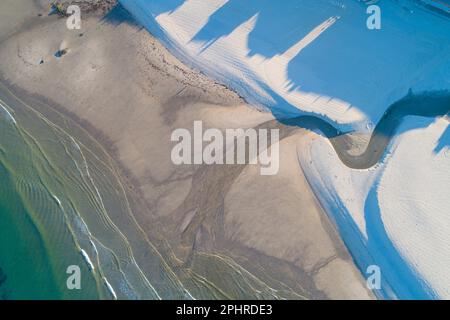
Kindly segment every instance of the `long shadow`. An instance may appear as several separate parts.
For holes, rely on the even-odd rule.
[[[377,104],[380,92],[391,92],[398,82],[404,81],[404,75],[413,74],[424,65],[417,61],[418,56],[426,63],[435,59],[437,55],[445,53],[445,47],[424,45],[424,41],[441,38],[450,27],[438,18],[434,29],[432,23],[424,24],[424,15],[419,12],[413,16],[398,3],[394,2],[383,3],[384,21],[389,26],[376,31],[365,28],[367,18],[366,3],[350,0],[345,0],[338,2],[326,2],[311,0],[296,1],[292,0],[279,1],[263,0],[230,0],[210,15],[207,22],[191,40],[203,43],[203,51],[222,37],[228,36],[241,25],[252,17],[257,16],[255,26],[249,33],[247,45],[249,49],[248,56],[258,54],[268,59],[285,52],[321,23],[332,16],[341,16],[340,20],[306,47],[288,63],[288,77],[293,85],[292,90],[300,85],[304,92],[316,92],[323,96],[336,97],[349,103],[354,106],[361,106],[369,119],[379,119],[381,109]],[[284,101],[278,111],[283,119],[291,112]],[[268,90],[271,96],[276,99],[274,93]],[[417,37],[409,36],[417,33]]]
[[[442,135],[434,151],[437,154],[441,152],[444,148],[450,148],[450,124]]]
[[[435,62],[448,67],[448,62],[445,57],[450,53],[448,45],[448,34],[450,34],[450,23],[438,17],[433,19],[420,10],[408,11],[403,8],[400,2],[390,1],[378,1],[382,11],[382,26],[380,30],[370,30],[365,27],[367,18],[366,5],[353,1],[341,1],[347,7],[342,10],[331,8],[325,11],[330,15],[336,15],[342,18],[305,48],[288,63],[288,78],[295,86],[300,85],[302,91],[318,93],[325,96],[338,98],[360,108],[370,120],[379,119],[383,110],[380,104],[380,93],[392,94],[394,92],[406,93],[402,87],[412,85],[411,76],[421,71],[425,81],[431,77],[428,70]],[[324,20],[312,9],[305,18],[302,14],[301,25],[304,18],[314,20],[316,24]],[[410,10],[415,6],[411,3],[407,6]],[[435,71],[440,67],[436,64]]]
[[[429,118],[444,116],[450,112],[450,91],[434,91],[432,92],[426,92],[419,94],[412,94],[411,92],[406,96],[393,104],[389,107],[376,126],[372,134],[369,142],[364,152],[359,155],[351,155],[344,151],[342,147],[346,144],[347,137],[341,137],[331,140],[341,161],[348,166],[357,169],[366,169],[371,167],[378,163],[385,154],[386,149],[391,140],[395,135],[400,125],[406,116],[417,116]],[[419,128],[419,124],[416,124],[415,128]]]
[[[119,2],[118,4],[103,17],[101,21],[104,23],[110,24],[117,27],[118,26],[124,23],[139,29],[142,29],[143,27]]]
[[[175,10],[183,4],[186,0],[170,0],[158,1],[136,0],[118,0],[120,5],[128,12],[129,12],[138,23],[143,26],[156,37],[163,39],[166,37],[165,33],[157,22],[155,18],[159,15],[163,13],[170,13]]]
[[[322,192],[315,192],[320,203],[325,206],[325,210],[328,214],[329,218],[334,222],[350,254],[361,273],[368,276],[366,272],[369,266],[374,265],[380,267],[381,275],[381,279],[380,288],[373,289],[373,293],[379,298],[388,299],[396,298],[401,299],[433,299],[437,297],[427,283],[421,280],[413,269],[409,265],[398,251],[386,232],[382,219],[377,197],[377,190],[378,184],[376,181],[369,192],[364,205],[364,218],[366,227],[367,241],[365,236],[361,231],[346,207],[338,197],[336,197],[330,201],[329,196]],[[308,183],[315,191],[324,187],[314,178],[309,177],[308,172],[305,172]]]
[[[312,188],[319,201],[324,207],[325,211],[330,219],[334,222],[345,245],[348,249],[350,255],[363,276],[366,275],[366,271],[369,266],[378,264],[374,256],[368,249],[368,244],[366,238],[363,234],[345,205],[337,195],[331,202],[327,194],[323,192],[318,192],[319,190],[323,191],[323,187],[316,177],[310,177],[308,171],[305,171],[305,177],[308,183]],[[381,289],[372,291],[378,298],[385,299],[390,299],[395,298],[395,293],[394,288],[391,287],[387,281],[381,281]]]
[[[364,273],[369,265],[378,265],[381,269],[382,275],[381,288],[375,291],[376,295],[383,298],[392,298],[394,294],[399,299],[432,299],[436,297],[429,285],[421,280],[397,250],[387,234],[382,220],[376,192],[377,186],[376,182],[367,197],[364,210],[366,229],[368,240],[364,242],[364,236],[360,231],[346,208],[338,198],[334,199],[334,207],[327,208],[327,212],[332,212],[332,218],[335,222],[343,239],[359,269]],[[348,166],[354,168],[369,168],[378,162],[384,154],[389,143],[396,134],[400,125],[406,116],[418,116],[432,118],[444,116],[450,112],[450,91],[435,91],[416,94],[410,93],[390,106],[375,128],[368,145],[363,154],[357,156],[349,154],[345,146],[348,138],[347,134],[339,132],[334,126],[322,119],[312,116],[300,116],[294,118],[279,120],[286,125],[300,127],[317,132],[317,130],[330,139],[335,150],[342,161]],[[439,145],[448,145],[450,128],[448,128],[441,138]],[[319,199],[321,203],[329,203],[329,199]],[[315,185],[315,181],[308,181],[311,186]],[[321,198],[321,192],[315,192],[317,196]],[[416,124],[414,128],[424,124]]]
[[[418,116],[432,118],[444,116],[450,112],[450,92],[446,91],[435,91],[418,94],[410,93],[390,106],[376,126],[371,136],[368,144],[365,150],[359,155],[349,154],[348,148],[352,143],[351,139],[348,134],[339,131],[327,121],[314,116],[302,116],[278,120],[282,123],[289,126],[295,126],[317,132],[329,139],[341,161],[348,167],[356,169],[366,169],[371,167],[378,163],[386,153],[386,149],[391,140],[395,135],[401,123],[406,116]],[[444,147],[449,145],[450,141],[449,135],[450,129],[447,129],[443,136],[441,137],[440,142],[436,149],[437,152]],[[421,124],[416,124],[416,129]]]
[[[373,257],[381,271],[382,285],[387,285],[393,289],[398,299],[435,299],[436,297],[429,285],[423,281],[404,259],[393,244],[386,231],[382,219],[377,197],[377,183],[375,183],[367,196],[364,209],[365,215],[366,231],[368,238],[367,247],[369,252]]]
[[[317,10],[325,4],[319,4],[314,0],[305,0],[301,2],[290,0],[283,1],[259,0],[230,0],[212,14],[207,22],[193,38],[193,40],[204,42],[206,46],[220,38],[229,34],[249,18],[257,14],[258,19],[254,29],[250,33],[248,42],[250,50],[249,55],[257,53],[269,58],[283,52],[304,37],[313,27],[331,15],[342,13],[356,12],[366,19],[365,10],[357,10],[356,6],[361,9],[365,8],[364,4],[349,0],[343,1],[348,5],[346,9],[329,3],[324,6],[328,10]],[[370,167],[377,163],[382,156],[387,145],[401,121],[402,116],[415,114],[429,117],[439,115],[443,115],[448,112],[447,104],[449,93],[444,94],[425,93],[418,95],[409,94],[392,105],[378,123],[365,152],[358,156],[350,156],[346,151],[351,142],[345,134],[354,131],[353,125],[342,125],[325,116],[315,116],[300,110],[292,105],[276,93],[264,82],[256,79],[257,84],[272,97],[274,101],[269,108],[276,119],[283,123],[313,130],[320,129],[321,133],[331,140],[340,158],[347,166],[360,169]],[[120,0],[136,17],[144,25],[159,36],[164,37],[164,33],[153,18],[164,12],[170,12],[182,5],[185,1],[178,0],[164,1]],[[299,11],[304,19],[299,23],[295,18]],[[246,88],[241,88],[244,95],[251,97],[253,92],[245,92]],[[232,83],[232,87],[240,88],[242,84]],[[342,97],[337,92],[331,96]],[[366,39],[361,45],[368,44]],[[326,31],[321,37],[326,36]],[[316,61],[319,56],[315,55]]]
[[[448,18],[450,18],[450,1],[448,0],[413,0],[415,1],[421,5],[432,11],[436,13],[444,16]]]
[[[124,6],[130,3],[134,6],[146,8],[150,6],[152,14],[156,17],[160,14],[174,11],[186,1],[184,0],[166,0],[162,2],[148,2],[145,0],[118,0],[117,5],[111,10],[102,18],[102,22],[105,23],[110,24],[114,26],[118,26],[125,23],[138,29],[143,29],[144,27],[137,17],[133,16]]]
[[[152,13],[154,17],[156,17],[161,14],[166,13],[170,13],[174,11],[182,5],[186,0],[166,0],[160,1],[138,0],[119,0],[119,3],[125,4],[125,6],[130,3],[132,3],[143,8],[149,8]]]
[[[283,1],[263,0],[231,0],[227,2],[209,17],[208,21],[193,38],[192,41],[199,41],[205,43],[204,47],[207,47],[219,39],[230,34],[243,23],[257,14],[257,21],[254,29],[250,31],[248,42],[249,52],[249,56],[259,54],[267,58],[271,58],[276,55],[284,52],[295,44],[305,36],[315,27],[333,14],[332,12],[337,12],[336,7],[325,4],[327,10],[323,10],[324,4],[321,4],[322,10],[314,10],[317,6],[316,0],[304,0],[300,6],[298,1],[287,0]],[[307,20],[302,13],[306,7],[308,11]],[[299,25],[299,17],[303,20]]]
[[[209,17],[207,24],[194,36],[193,41],[201,41],[207,47],[222,37],[229,34],[245,21],[257,14],[257,22],[249,37],[248,44],[250,50],[249,55],[260,54],[268,59],[283,52],[304,37],[309,31],[338,10],[334,7],[325,13],[314,9],[314,1],[303,1],[310,4],[310,17],[299,28],[296,19],[290,19],[296,12],[295,1],[248,0],[244,2],[237,0],[230,0]],[[409,94],[390,106],[377,125],[366,149],[361,156],[351,156],[345,147],[349,139],[345,132],[339,131],[332,120],[315,116],[306,115],[276,94],[265,83],[258,83],[275,101],[272,112],[279,121],[287,125],[317,131],[329,138],[342,161],[349,167],[360,168],[367,168],[377,163],[383,155],[390,140],[395,134],[404,117],[410,115],[429,117],[443,116],[450,111],[450,92],[427,92],[419,94]],[[334,199],[338,210],[332,210],[335,215],[334,219],[346,244],[360,269],[364,273],[368,265],[377,264],[382,268],[382,288],[378,294],[387,298],[393,291],[400,298],[434,298],[433,294],[428,285],[417,279],[416,275],[396,249],[385,230],[377,200],[376,186],[370,191],[365,204],[365,216],[368,239],[367,243],[346,208],[338,199]],[[169,12],[177,8],[175,4],[183,1],[168,1],[169,7],[151,11],[155,17],[162,12]],[[148,17],[141,18],[155,28],[157,24]],[[135,0],[120,0],[124,2],[135,1],[143,6],[143,1]],[[305,49],[311,52],[318,52],[312,47]],[[279,18],[274,19],[274,14],[280,14]],[[329,95],[343,97],[339,93]],[[291,66],[289,73],[296,71]],[[310,90],[316,92],[323,92],[323,90]],[[296,22],[294,28],[292,20]],[[315,183],[310,181],[311,186]]]

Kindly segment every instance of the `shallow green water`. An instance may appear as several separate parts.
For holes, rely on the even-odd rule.
[[[38,143],[30,133],[19,126],[5,112],[7,107],[3,106],[3,115],[0,120],[0,268],[2,268],[3,280],[0,290],[2,299],[56,299],[73,298],[80,299],[87,298],[91,299],[100,297],[101,291],[97,289],[97,284],[79,251],[78,246],[71,232],[62,208],[56,199],[51,183],[46,183],[45,178],[57,179],[58,172],[54,171],[49,160],[38,147]],[[76,265],[80,267],[82,290],[68,290],[66,283],[68,275],[66,271],[69,265]]]
[[[13,93],[0,81],[0,298],[13,299],[169,299],[259,298],[272,299],[281,296],[298,298],[285,285],[272,281],[283,290],[279,292],[243,269],[231,259],[215,254],[195,254],[190,265],[182,266],[165,240],[160,223],[152,220],[129,189],[122,185],[117,169],[112,159],[98,142],[68,116],[63,115],[40,98],[36,99],[27,94]],[[81,272],[81,290],[68,290],[66,283],[68,276],[67,267],[77,265]],[[143,231],[132,213],[143,211],[147,232]]]
[[[21,200],[14,190],[14,184],[6,169],[0,165],[0,265],[3,273],[3,281],[0,285],[0,299],[19,299],[23,298],[36,299],[54,299],[59,298],[61,294],[55,281],[51,264],[47,256],[45,246],[40,236],[22,203]]]
[[[116,225],[118,217],[125,226],[133,226],[133,220],[129,212],[127,199],[105,156],[100,152],[94,152],[82,141],[69,134],[67,119],[60,119],[58,124],[4,91],[0,98],[0,260],[1,275],[0,298],[8,299],[112,299],[158,298],[157,294],[138,264],[130,241]],[[67,270],[72,265],[80,268],[81,289],[70,290],[67,286]],[[134,242],[144,247],[142,239],[138,239]]]

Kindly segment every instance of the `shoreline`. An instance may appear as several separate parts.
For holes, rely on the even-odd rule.
[[[77,120],[76,122],[89,131],[89,127],[95,128],[94,133],[94,137],[103,145],[107,147],[107,152],[111,151],[111,155],[117,164],[123,164],[124,162],[131,163],[136,163],[137,166],[124,165],[124,174],[129,180],[130,184],[127,188],[128,193],[129,192],[135,193],[142,196],[142,201],[143,209],[140,210],[139,215],[142,215],[140,222],[145,229],[145,224],[157,222],[165,225],[165,228],[172,231],[176,236],[169,240],[169,244],[171,247],[175,247],[175,252],[176,260],[179,260],[180,275],[187,272],[185,281],[190,282],[189,276],[190,270],[194,270],[202,275],[210,278],[210,281],[219,281],[218,276],[213,275],[211,270],[207,268],[207,263],[198,263],[201,259],[199,258],[215,259],[214,254],[223,254],[229,251],[229,255],[235,258],[239,261],[244,261],[250,257],[257,257],[263,261],[264,261],[265,266],[251,266],[248,262],[240,262],[244,265],[248,264],[250,268],[254,268],[253,272],[266,281],[271,282],[269,288],[275,286],[279,288],[280,292],[286,291],[282,294],[289,294],[289,291],[300,292],[301,295],[309,292],[310,298],[319,297],[323,297],[329,295],[343,295],[346,290],[344,286],[339,288],[334,288],[326,287],[333,284],[320,284],[320,290],[317,289],[318,284],[316,282],[314,273],[320,274],[320,270],[329,270],[325,268],[320,268],[315,271],[314,265],[331,252],[336,249],[335,246],[344,252],[346,252],[342,244],[329,244],[329,240],[319,240],[320,243],[324,242],[324,247],[321,248],[319,252],[314,254],[306,253],[305,258],[294,264],[295,259],[292,259],[287,252],[286,258],[274,257],[272,249],[265,248],[266,239],[254,239],[247,243],[245,241],[247,231],[236,229],[236,231],[231,231],[234,227],[235,222],[232,221],[239,218],[242,214],[236,215],[243,206],[253,206],[252,201],[246,199],[240,208],[234,208],[233,205],[234,200],[230,200],[224,199],[222,204],[216,208],[224,211],[221,218],[224,222],[225,226],[216,225],[215,218],[216,213],[211,211],[206,211],[200,216],[193,220],[191,219],[190,223],[189,236],[187,237],[177,238],[180,232],[176,226],[189,217],[189,209],[186,213],[183,203],[186,204],[184,201],[178,200],[179,206],[172,209],[173,205],[169,202],[165,203],[161,200],[149,198],[155,192],[161,193],[163,192],[158,190],[158,185],[165,179],[164,175],[154,176],[145,174],[144,177],[136,178],[136,171],[131,171],[144,165],[134,160],[125,160],[123,155],[128,153],[124,151],[124,143],[118,143],[117,137],[117,133],[113,133],[114,138],[111,138],[111,133],[104,133],[101,128],[107,128],[103,120],[97,117],[89,117],[89,111],[84,112],[90,120],[94,122],[99,121],[100,126],[90,125],[88,121],[84,120],[80,120],[79,114],[82,114],[83,110],[80,109],[80,105],[74,107],[72,102],[61,103],[62,97],[55,96],[51,91],[52,88],[48,88],[44,90],[35,90],[39,92],[46,92],[44,96],[51,97],[55,97],[61,101],[54,102],[57,105],[65,105],[62,109],[69,113],[76,111],[73,115],[72,120]],[[167,109],[172,111],[165,113],[167,118],[172,122],[171,127],[183,126],[184,124],[189,123],[190,119],[194,119],[200,116],[204,117],[204,119],[208,119],[208,123],[211,125],[218,124],[217,120],[220,120],[220,125],[225,126],[232,124],[235,125],[239,125],[239,121],[235,122],[236,115],[240,115],[241,119],[246,121],[241,122],[241,125],[245,126],[245,122],[251,119],[262,124],[266,122],[266,115],[256,111],[247,110],[248,106],[241,106],[233,107],[233,105],[237,103],[241,104],[240,99],[233,94],[229,93],[221,93],[218,95],[226,97],[231,94],[232,98],[217,98],[215,90],[222,90],[227,91],[224,89],[211,89],[210,84],[214,81],[206,80],[201,80],[200,85],[204,85],[206,89],[212,91],[211,97],[204,97],[201,88],[198,92],[196,89],[189,86],[189,82],[192,82],[194,75],[188,74],[189,80],[182,85],[187,88],[185,94],[180,96],[175,94],[176,99],[168,99],[168,101],[161,103],[162,98],[154,99],[160,104],[168,103],[166,107]],[[243,202],[242,196],[240,194],[241,185],[245,186],[247,182],[256,179],[255,181],[260,181],[260,179],[253,175],[252,168],[242,168],[238,168],[235,179],[227,180],[225,176],[223,182],[228,181],[229,186],[229,190],[227,198],[234,199],[241,199],[238,201]],[[174,175],[179,177],[184,184],[191,185],[196,185],[195,180],[190,182],[190,177],[198,176],[200,182],[202,183],[202,174],[206,174],[207,176],[211,176],[212,181],[217,178],[224,175],[224,172],[221,173],[221,169],[217,168],[203,169],[203,173],[195,173],[196,169],[188,168],[188,170],[183,172],[175,172]],[[180,193],[185,195],[190,193],[194,196],[191,201],[193,201],[190,206],[204,202],[205,207],[204,208],[208,210],[209,202],[207,198],[202,197],[198,191],[193,190],[189,191],[189,187],[180,187],[180,185],[168,184],[166,193],[174,195],[172,194]],[[303,222],[315,227],[312,228],[319,228],[318,232],[323,239],[331,235],[339,237],[336,233],[336,231],[322,231],[323,225],[317,223],[314,219],[310,221],[307,219],[312,219],[311,217],[299,215]],[[302,206],[314,206],[307,201],[313,201],[314,197],[310,199],[310,191],[301,182],[289,183],[288,186],[290,188],[295,185],[295,188],[305,188],[299,190],[304,190],[305,194],[301,194],[300,197],[305,197],[305,201]],[[159,92],[158,87],[162,81],[158,82],[154,82],[156,78],[154,79],[150,79],[149,82],[157,83],[155,91],[150,91],[154,89],[143,87],[143,92],[150,92],[145,94],[146,99]],[[26,90],[25,88],[31,88],[33,82],[28,82],[23,79],[16,79],[15,83],[22,83],[21,90]],[[291,219],[299,214],[290,208],[285,210],[285,218]],[[309,241],[316,236],[311,235],[307,235],[306,240],[296,236],[296,240],[297,245],[303,241]],[[220,288],[229,292],[234,292],[235,289],[233,289],[224,283],[220,283]],[[325,213],[319,213],[320,210],[313,214],[313,216],[317,214],[319,218],[324,219],[329,223],[328,218]],[[146,192],[145,186],[142,182],[145,180],[155,184]],[[207,237],[203,240],[194,242],[195,243],[194,247],[189,248],[192,244],[192,240],[199,236],[202,237]],[[349,260],[348,254],[346,255],[340,251],[338,252],[339,259],[335,261],[341,261],[341,256],[346,258],[343,261]],[[220,99],[230,101],[229,106],[217,104]],[[180,112],[187,118],[183,122],[179,122],[180,117],[175,115]],[[289,203],[294,199],[296,199],[294,203],[300,203],[297,197],[285,199],[285,203]],[[280,239],[278,245],[282,247],[289,244],[285,242],[287,240]],[[293,279],[296,279],[292,286],[296,288],[289,288],[286,284]],[[225,194],[221,194],[221,189],[215,191],[215,196],[220,196],[225,197]],[[153,38],[145,35],[140,34],[138,35],[147,41],[152,38],[155,42]],[[338,274],[342,272],[348,274],[347,264],[345,268],[338,270]],[[267,216],[265,212],[264,219],[270,218],[269,213],[271,209],[260,208],[261,209],[268,210]],[[171,90],[167,91],[167,97],[173,97],[173,93],[170,92],[179,90]],[[159,159],[153,155],[148,159],[153,159],[153,161],[161,161],[162,158]],[[208,234],[208,228],[217,229],[214,233]],[[155,133],[146,129],[141,129],[146,134]],[[232,238],[230,243],[230,234],[237,234],[239,237]],[[277,224],[276,227],[281,230],[285,227],[281,224]],[[212,104],[204,103],[212,97],[213,102]],[[182,77],[175,71],[169,69],[177,77]],[[224,116],[219,119],[216,114],[220,111],[224,113],[218,113]],[[163,128],[158,122],[154,122],[154,126]],[[216,243],[209,241],[210,237],[215,237]],[[236,297],[242,297],[243,293],[236,292]],[[1,42],[0,47],[0,54],[5,45]],[[34,78],[32,69],[29,69],[29,75]],[[250,278],[244,280],[244,284],[250,281],[255,281]],[[186,109],[184,103],[189,100],[188,105],[189,110]],[[260,238],[264,234],[260,231],[256,232]],[[70,61],[70,51],[68,56],[63,58],[62,62],[69,58]],[[158,171],[163,172],[167,170],[164,166]],[[173,58],[167,56],[163,56],[171,62]],[[103,65],[109,68],[113,68],[108,64],[103,62]],[[149,71],[143,71],[141,75],[145,76]],[[134,104],[136,106],[142,105],[141,101]],[[160,70],[168,67],[163,64]],[[127,34],[122,26],[121,32]],[[69,90],[70,85],[69,83],[67,88],[62,90]],[[146,115],[147,119],[151,120],[151,116]],[[294,145],[291,138],[289,145]],[[103,133],[105,137],[109,137],[108,139],[102,138]],[[103,33],[108,27],[103,27]],[[182,99],[178,103],[176,102],[178,98]],[[246,124],[253,127],[256,124]],[[280,270],[285,270],[281,276]],[[91,19],[92,26],[96,25]],[[141,111],[146,109],[145,108],[139,107]],[[274,277],[281,277],[275,281]],[[135,123],[134,126],[139,126],[139,123]],[[231,268],[240,268],[237,265]],[[168,81],[167,83],[171,83],[170,77]],[[95,105],[96,101],[90,101]],[[115,119],[110,115],[109,115],[110,119]],[[201,297],[200,292],[196,295]],[[147,228],[146,232],[148,235],[149,231]],[[142,82],[139,81],[138,81],[142,87]],[[261,186],[259,190],[264,190]],[[304,261],[309,261],[306,265]],[[101,101],[99,105],[106,105],[101,103]],[[160,115],[156,113],[155,117]],[[297,255],[302,256],[300,252]],[[326,295],[322,292],[328,292]],[[130,186],[134,187],[129,190]],[[73,49],[77,51],[81,49]],[[107,84],[105,88],[109,88]],[[165,89],[161,89],[163,93]],[[151,141],[147,141],[147,143],[151,143]],[[162,212],[166,212],[163,216]],[[290,215],[286,215],[288,211]],[[213,247],[217,245],[217,249]],[[339,262],[341,266],[343,262]],[[272,271],[268,270],[272,267]],[[351,275],[354,271],[350,271]],[[270,272],[270,276],[266,273]],[[360,295],[362,291],[358,291]],[[234,246],[230,247],[231,243]],[[164,137],[167,133],[162,136],[165,139]],[[166,77],[165,74],[162,78]],[[108,113],[104,116],[107,117]],[[291,192],[294,191],[287,189]],[[256,118],[254,116],[258,114]],[[211,197],[214,194],[210,194]],[[172,232],[168,232],[169,235]],[[216,239],[222,239],[220,241]],[[205,255],[203,258],[201,255]],[[340,287],[342,284],[338,284]],[[154,44],[156,46],[160,45]],[[341,270],[346,270],[345,272]]]

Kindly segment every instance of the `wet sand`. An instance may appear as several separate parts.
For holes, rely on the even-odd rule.
[[[120,11],[106,18],[93,15],[83,21],[83,28],[80,32],[67,30],[63,18],[45,16],[45,7],[36,6],[30,13],[18,10],[17,15],[25,22],[1,33],[0,54],[0,73],[5,84],[31,106],[54,109],[81,126],[103,145],[111,157],[128,197],[134,202],[133,215],[170,270],[195,298],[308,298],[341,298],[364,299],[372,297],[334,227],[312,193],[297,161],[297,144],[302,139],[308,139],[309,131],[280,124],[269,114],[260,112],[248,105],[233,92],[185,66],[176,59],[149,34]],[[224,128],[281,128],[280,155],[280,174],[269,177],[260,176],[258,166],[233,165],[219,166],[174,166],[170,159],[171,148],[170,135],[175,128],[191,128],[194,120],[202,120],[205,127]],[[62,47],[67,48],[67,54],[58,59],[53,54]],[[12,4],[2,4],[2,12],[9,10]],[[156,291],[165,291],[162,280]]]

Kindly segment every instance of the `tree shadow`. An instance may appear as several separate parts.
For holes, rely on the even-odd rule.
[[[393,136],[397,127],[405,116],[417,116],[429,118],[434,118],[444,116],[450,112],[450,91],[427,91],[416,94],[410,90],[406,96],[394,103],[386,110],[375,130],[378,134],[382,134],[386,136]]]
[[[128,4],[131,2],[138,7],[145,8],[147,11],[149,8],[155,18],[156,17],[161,14],[166,13],[170,13],[174,11],[182,5],[186,0],[166,0],[160,1],[138,0],[119,0],[119,3]]]
[[[317,6],[316,1],[310,0],[303,0],[301,5],[296,1],[248,0],[244,1],[236,0],[230,0],[217,10],[209,17],[208,21],[190,41],[195,41],[204,42],[204,48],[209,46],[222,37],[228,36],[237,28],[252,17],[257,16],[257,21],[255,27],[250,31],[248,40],[249,56],[257,54],[264,56],[266,58],[271,58],[286,51],[304,37],[315,27],[333,14],[333,6],[325,5],[328,10],[314,10]],[[308,11],[307,20],[304,16],[305,6]],[[322,3],[321,8],[325,7]],[[301,24],[298,23],[301,18]]]
[[[368,145],[362,154],[356,155],[347,154],[345,148],[341,147],[347,144],[351,146],[352,140],[348,141],[347,132],[341,132],[334,126],[331,119],[323,119],[310,115],[300,116],[284,119],[277,119],[282,123],[289,126],[294,126],[310,130],[318,133],[327,138],[332,140],[333,145],[341,160],[348,166],[352,168],[365,169],[372,167],[380,161],[386,154],[386,149],[392,138],[398,134],[398,129],[406,116],[418,116],[426,118],[434,118],[444,116],[450,112],[450,91],[438,91],[424,92],[417,94],[413,94],[411,90],[406,96],[389,106],[387,110],[375,127],[370,138]],[[450,145],[450,127],[448,127],[435,150],[437,152]],[[426,125],[422,122],[416,122],[405,130],[417,129]],[[279,106],[282,102],[280,97],[276,104]]]
[[[436,154],[440,153],[443,149],[447,148],[448,150],[450,147],[450,126],[449,124],[447,128],[444,132],[440,138],[438,143],[434,150],[435,155]]]
[[[417,58],[413,52],[408,52],[408,47],[415,37],[407,35],[419,27],[407,19],[411,16],[397,4],[383,4],[392,7],[384,15],[387,24],[395,22],[393,28],[386,28],[375,32],[365,28],[367,16],[365,3],[349,0],[320,2],[316,0],[287,0],[283,1],[263,0],[229,0],[219,7],[209,16],[207,21],[190,40],[201,43],[203,51],[219,39],[230,34],[249,19],[256,17],[255,25],[249,32],[247,43],[249,49],[248,56],[260,55],[265,59],[271,59],[278,55],[282,55],[305,38],[312,30],[331,17],[342,17],[327,30],[302,49],[300,54],[294,55],[287,65],[287,77],[292,85],[290,90],[301,89],[302,92],[311,92],[323,97],[333,97],[346,102],[362,111],[370,119],[380,119],[385,108],[380,102],[386,100],[388,95],[394,98],[407,89],[403,75],[417,72],[396,67],[403,64],[411,67],[412,63],[404,63],[398,59],[394,59],[397,54],[407,52],[406,59]],[[161,14],[173,12],[186,2],[182,0],[152,1],[141,0],[120,0],[120,2],[157,36],[166,37],[165,32],[154,19]],[[274,102],[251,101],[247,102],[268,108],[278,120],[283,121],[287,119],[313,114],[309,112],[303,112],[291,104],[261,79],[255,78],[254,82],[267,93]],[[342,125],[321,114],[318,118],[324,119],[343,132],[352,132],[357,124]],[[244,88],[238,80],[228,79],[234,88],[239,88],[240,93],[252,98],[255,94],[248,88]],[[342,134],[325,128],[328,137]],[[421,26],[421,32],[429,33],[433,30],[426,26]],[[426,55],[436,52],[428,52],[428,47],[418,50]],[[384,67],[373,67],[381,62]],[[441,35],[445,30],[436,32]]]
[[[427,63],[432,61],[446,50],[444,46],[430,46],[429,42],[436,36],[436,43],[449,27],[439,22],[434,29],[429,24],[424,24],[424,16],[420,12],[414,17],[397,2],[383,3],[383,21],[386,27],[375,31],[366,28],[367,12],[365,3],[350,0],[322,2],[311,0],[296,1],[292,0],[281,1],[261,0],[230,0],[210,15],[207,22],[191,40],[201,43],[203,51],[223,37],[227,36],[252,17],[256,17],[255,26],[249,32],[247,43],[249,51],[247,56],[260,55],[266,59],[281,55],[307,36],[313,29],[330,17],[342,17],[333,26],[308,45],[288,62],[287,77],[292,84],[290,91],[301,88],[302,92],[313,92],[324,96],[338,98],[361,110],[370,119],[379,119],[383,110],[380,103],[388,98],[380,97],[380,92],[395,96],[406,91],[410,81],[407,75],[413,75]]]

